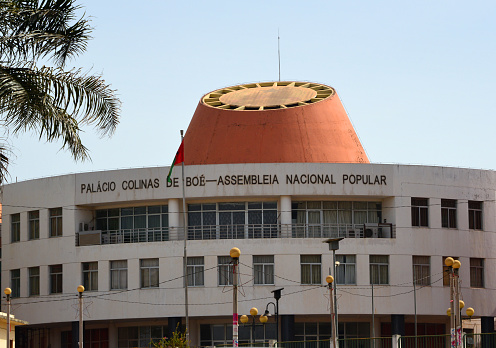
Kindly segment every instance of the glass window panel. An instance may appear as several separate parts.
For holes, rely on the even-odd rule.
[[[277,208],[277,202],[263,202],[263,208],[266,209],[272,209],[276,210]]]
[[[216,204],[214,203],[211,203],[207,204],[203,204],[202,207],[203,211],[209,211],[207,210],[213,211],[211,210],[215,211],[216,209]]]
[[[134,209],[131,207],[127,208],[121,208],[120,213],[121,211],[121,216],[126,216],[133,215]]]
[[[109,218],[108,221],[108,230],[112,230],[111,231],[115,230],[119,230],[119,218]]]
[[[367,210],[367,202],[353,202],[353,208],[359,210]]]
[[[248,202],[248,207],[249,211],[251,209],[262,209],[262,202]]]
[[[146,228],[146,215],[141,215],[143,216],[135,216],[134,219],[134,227],[135,229],[142,228]]]
[[[142,207],[134,207],[134,215],[142,215],[146,214],[146,207],[144,206],[140,206]]]
[[[352,202],[345,201],[342,201],[338,202],[338,208],[341,210],[351,210],[352,208]]]
[[[157,205],[158,206],[149,206],[147,207],[148,213],[149,214],[159,214],[161,211],[161,206]]]
[[[314,202],[311,201],[307,202],[307,209],[321,209],[321,202]]]
[[[337,202],[333,201],[324,201],[323,204],[323,209],[332,210],[336,210],[337,208]]]
[[[201,204],[189,204],[188,207],[188,211],[201,211]]]
[[[100,218],[105,217],[106,219],[107,215],[107,210],[105,209],[101,210],[96,210],[96,218]]]
[[[245,213],[243,212],[234,212],[233,215],[233,224],[237,225],[241,225],[245,223]]]
[[[132,216],[128,216],[126,217],[122,217],[121,220],[121,229],[133,229],[133,218]]]
[[[317,329],[318,323],[307,323],[309,322],[305,323],[305,334],[308,335],[317,335]]]
[[[203,225],[216,225],[216,213],[214,212],[204,212],[203,215]]]
[[[251,224],[262,224],[262,211],[249,211],[248,214],[248,223]]]
[[[161,216],[159,215],[149,215],[148,218],[148,228],[156,228],[161,227]]]
[[[231,225],[232,220],[231,213],[229,212],[220,212],[219,215],[219,225]],[[214,223],[211,223],[211,225],[214,225]]]
[[[201,213],[199,212],[189,212],[188,215],[188,224],[191,226],[201,226]]]

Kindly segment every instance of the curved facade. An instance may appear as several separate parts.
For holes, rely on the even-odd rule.
[[[35,338],[55,348],[69,346],[77,341],[77,285],[84,283],[86,342],[101,347],[125,347],[148,346],[151,339],[163,337],[185,320],[185,300],[183,262],[184,236],[187,232],[189,328],[192,344],[206,346],[232,343],[232,293],[229,250],[235,246],[241,249],[240,273],[239,314],[248,314],[251,307],[274,312],[273,290],[283,288],[279,302],[279,341],[329,339],[329,294],[324,282],[333,264],[332,253],[325,241],[330,238],[343,238],[336,253],[339,332],[341,337],[389,336],[399,329],[411,335],[416,312],[419,334],[449,333],[449,321],[445,311],[449,307],[450,289],[446,284],[444,258],[451,255],[461,261],[462,296],[466,305],[475,308],[476,316],[494,320],[496,301],[492,295],[495,285],[494,266],[496,173],[492,171],[440,167],[351,163],[355,157],[359,142],[354,142],[353,155],[333,163],[317,150],[311,141],[305,144],[313,152],[302,157],[282,146],[257,162],[249,151],[240,148],[240,162],[223,144],[229,136],[240,137],[219,120],[225,117],[236,123],[235,117],[255,122],[253,129],[260,128],[263,116],[279,124],[278,111],[287,119],[313,118],[310,108],[324,106],[327,101],[339,101],[332,92],[328,97],[305,106],[272,109],[268,111],[226,109],[236,114],[222,115],[223,110],[207,104],[203,97],[185,136],[185,176],[186,210],[183,216],[181,166],[174,167],[171,184],[167,182],[168,167],[146,168],[74,174],[10,184],[3,187],[3,228],[2,285],[13,287],[15,316],[31,323],[16,342],[29,342]],[[257,323],[253,338],[258,341],[277,338],[275,320],[273,315],[265,326]],[[248,342],[253,334],[250,327],[240,326],[240,343]],[[225,128],[221,137],[211,122]],[[203,118],[213,117],[203,126]],[[226,150],[223,156],[216,154],[222,149]]]

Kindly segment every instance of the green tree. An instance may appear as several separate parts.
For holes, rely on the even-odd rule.
[[[189,348],[189,343],[191,342],[187,341],[186,332],[181,331],[180,329],[180,325],[178,324],[175,330],[170,338],[164,337],[157,342],[151,341],[153,342],[151,342],[154,348]]]
[[[75,161],[89,159],[88,149],[82,144],[80,136],[81,126],[93,125],[101,136],[112,136],[119,121],[120,103],[114,92],[102,77],[84,73],[79,69],[64,70],[65,63],[85,51],[92,29],[85,14],[76,15],[82,9],[71,0],[16,0],[10,1],[0,0],[0,126],[5,132],[5,136],[30,131],[49,142],[59,140],[63,142],[62,148],[69,150]],[[4,141],[0,146],[0,183],[4,181],[11,152]]]

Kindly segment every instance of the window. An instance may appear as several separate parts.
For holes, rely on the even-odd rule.
[[[330,327],[329,323],[321,322],[298,322],[294,324],[294,330],[295,340],[300,341],[320,341],[329,340],[331,336]],[[316,343],[315,347],[319,347],[321,345]],[[307,342],[307,347],[309,346]]]
[[[99,329],[84,329],[84,335],[83,340],[85,348],[109,348],[109,336],[107,328],[101,328]],[[61,348],[72,348],[73,331],[61,331]],[[119,345],[119,348],[123,346]],[[136,348],[139,345],[135,345]],[[44,340],[40,342],[45,342]],[[140,347],[145,347],[144,345]],[[29,346],[32,347],[32,345]]]
[[[15,269],[10,271],[10,279],[11,277],[10,286],[12,291],[11,296],[12,298],[16,298],[20,297],[20,269]]]
[[[301,271],[301,284],[321,284],[321,255],[300,255]]]
[[[231,239],[254,238],[273,238],[277,237],[278,230],[277,219],[277,202],[234,202],[230,203],[214,203],[188,204],[188,239]]]
[[[412,226],[423,227],[428,227],[428,198],[415,198],[411,197],[411,210]]]
[[[366,338],[370,337],[370,324],[367,322],[339,322],[338,326],[339,338],[351,339]]]
[[[254,330],[251,324],[247,325],[240,325],[238,331],[238,340],[239,346],[252,346],[254,345],[249,343],[257,343],[257,346],[267,346],[269,340],[276,338],[276,325],[274,322],[270,323],[262,324],[256,319]],[[219,347],[232,346],[233,336],[232,338],[233,329],[231,324],[200,324],[200,346],[214,346]]]
[[[469,229],[480,230],[482,230],[483,227],[482,222],[482,202],[480,201],[468,201],[469,226]]]
[[[154,347],[152,342],[158,342],[162,337],[169,336],[168,333],[167,326],[133,326],[129,327],[118,327],[118,347],[121,348],[146,347]]]
[[[50,223],[49,227],[50,231],[50,237],[55,237],[62,236],[62,208],[53,208],[49,210],[49,217]]]
[[[472,287],[479,288],[483,288],[484,286],[484,259],[480,258],[470,258],[470,286]]]
[[[39,210],[35,210],[37,211],[30,211],[28,214],[28,220],[29,238],[30,240],[35,239],[39,239]]]
[[[83,285],[85,289],[85,291],[97,291],[98,289],[98,262],[87,262],[83,263]]]
[[[352,284],[356,284],[356,255],[336,255],[336,262],[339,262],[339,266],[336,266],[336,284],[345,284],[347,285]]]
[[[169,241],[168,220],[168,205],[157,205],[155,206],[144,206],[96,210],[96,229],[103,231],[103,237],[110,237],[109,240],[119,240],[119,236],[125,243]]]
[[[140,262],[141,287],[142,288],[151,288],[159,286],[159,259],[141,259]]]
[[[274,285],[274,255],[262,255],[260,256],[253,256],[254,283],[254,284],[259,285]]]
[[[52,265],[49,267],[50,277],[50,292],[51,294],[62,293],[62,266],[63,265],[60,264],[56,265]],[[86,290],[86,286],[85,284],[85,288]]]
[[[19,213],[15,214],[12,214],[11,217],[11,241],[12,243],[21,241],[20,240],[20,214]]]
[[[413,270],[414,284],[422,286],[426,286],[430,285],[430,256],[413,256]]]
[[[127,260],[120,260],[116,261],[110,261],[110,272],[111,280],[110,289],[113,290],[123,289],[127,289],[127,276],[128,272],[127,267]]]
[[[40,294],[40,272],[39,267],[31,267],[28,269],[29,277],[29,296],[36,296]]]
[[[204,286],[204,257],[187,257],[187,277],[188,285],[193,287],[198,286]]]
[[[233,267],[231,262],[232,260],[230,256],[219,256],[218,259],[218,283],[220,286],[231,285],[233,284]]]
[[[389,284],[388,268],[389,268],[389,255],[369,255],[370,269],[370,283],[373,284],[385,285]]]
[[[292,202],[292,211],[293,237],[330,237],[337,234],[343,234],[355,229],[353,225],[361,225],[362,228],[364,223],[380,223],[382,219],[382,206],[381,202],[364,202],[342,201],[305,201],[301,202]]]
[[[456,215],[457,207],[457,202],[456,200],[448,199],[441,199],[441,211],[442,227],[445,228],[457,228],[457,213]]]
[[[248,202],[248,208],[247,212],[248,216],[248,238],[276,238],[278,230],[277,219],[277,202]]]
[[[450,276],[449,271],[450,269],[447,265],[446,267],[445,261],[447,257],[446,256],[442,258],[443,264],[443,286],[450,286]],[[457,260],[460,258],[456,257],[451,257],[455,260]]]

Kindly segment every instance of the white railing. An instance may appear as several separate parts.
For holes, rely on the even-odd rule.
[[[368,223],[366,224],[252,224],[191,226],[187,227],[188,240],[236,239],[262,239],[287,238],[396,238],[395,226],[388,223]],[[179,240],[183,240],[183,227],[171,227],[167,228],[146,228],[102,231],[98,230],[76,232],[76,246],[153,242],[159,242]]]

